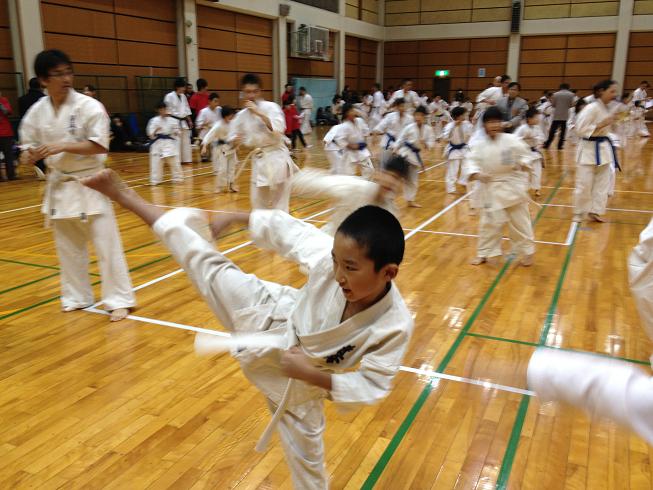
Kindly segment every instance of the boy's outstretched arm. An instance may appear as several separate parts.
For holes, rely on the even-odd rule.
[[[133,189],[129,189],[116,173],[110,169],[105,169],[92,176],[81,179],[82,184],[103,194],[126,209],[132,212],[142,219],[147,225],[152,226],[166,211],[148,202],[136,193]]]

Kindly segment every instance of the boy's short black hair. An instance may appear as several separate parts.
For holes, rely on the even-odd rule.
[[[511,82],[508,86],[509,89],[516,86],[519,89],[517,90],[521,90],[521,84],[520,86],[519,82]]]
[[[634,106],[638,108],[641,107],[641,100],[638,100],[634,102]]]
[[[306,91],[306,88],[303,86],[298,89],[301,91]]]
[[[174,86],[175,89],[182,87],[184,87],[185,88],[187,84],[185,79],[181,77],[179,77],[175,79]]]
[[[408,176],[409,168],[409,164],[405,158],[399,155],[393,155],[382,162],[382,168],[384,171],[391,172],[396,174],[403,180],[407,180]]]
[[[167,107],[166,103],[162,100],[156,104],[156,109],[157,111],[161,109],[166,109]]]
[[[38,78],[36,77],[34,77],[29,80],[29,89],[36,90],[40,90],[41,88],[41,84]]]
[[[355,109],[354,105],[350,103],[345,103],[342,108],[341,115],[342,113],[343,118],[346,117],[347,113],[350,111]]]
[[[598,94],[599,91],[604,91],[610,88],[611,86],[616,84],[617,82],[613,80],[607,79],[601,81],[594,85],[593,90],[594,94]]]
[[[208,100],[211,101],[215,99],[219,99],[219,94],[216,92],[212,92],[209,96]]]
[[[414,112],[416,113],[420,113],[425,115],[426,117],[427,113],[427,109],[422,105],[420,105],[420,106],[416,108]]]
[[[570,89],[570,85],[567,83],[562,83],[561,85],[560,83],[559,89],[564,90],[568,90]]]
[[[538,115],[539,113],[539,111],[534,107],[529,107],[526,112],[525,114],[525,118],[528,119],[529,119]]]
[[[61,65],[69,65],[72,69],[72,63],[67,54],[60,50],[54,49],[41,51],[36,57],[34,63],[34,72],[38,78],[47,79],[49,76],[49,71]]]
[[[464,107],[458,106],[454,108],[453,108],[450,113],[451,117],[455,120],[459,117],[465,114],[467,111]]]
[[[91,92],[95,92],[96,91],[96,87],[95,86],[90,84],[86,84],[84,87],[89,91]]]
[[[200,79],[197,79],[196,84],[198,90],[202,90],[204,88],[208,87],[208,81],[202,78],[198,78]]]
[[[494,106],[491,106],[484,112],[482,121],[484,123],[497,120],[502,121],[504,120],[503,112],[498,108]]]
[[[234,108],[228,105],[226,105],[222,107],[221,112],[222,117],[225,118],[235,113],[236,112]]]
[[[400,105],[405,104],[405,99],[402,97],[400,97],[394,100],[393,106],[397,106]]]
[[[503,83],[508,80],[512,80],[512,79],[509,75],[505,74],[500,77],[501,81],[501,83]]]
[[[366,249],[366,256],[374,262],[375,272],[380,271],[386,264],[400,264],[403,259],[405,244],[404,234],[401,225],[395,216],[385,209],[371,205],[367,205],[358,209],[348,216],[338,228],[337,232],[355,240],[359,246]]]
[[[258,75],[250,73],[244,75],[241,79],[241,84],[240,82],[241,87],[247,85],[256,85],[260,87],[262,86],[261,79]]]

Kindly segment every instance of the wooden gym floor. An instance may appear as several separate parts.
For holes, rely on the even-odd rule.
[[[397,283],[415,316],[416,330],[392,394],[382,404],[343,414],[327,403],[326,448],[332,488],[435,489],[507,488],[640,489],[652,487],[651,451],[644,441],[608,422],[592,420],[570,408],[541,404],[525,387],[525,368],[534,349],[541,345],[613,356],[647,367],[652,346],[642,330],[627,284],[626,259],[653,212],[653,142],[630,140],[605,224],[574,225],[570,221],[574,180],[573,149],[548,154],[541,209],[531,206],[538,246],[534,267],[517,268],[510,258],[499,268],[469,266],[475,251],[477,218],[469,215],[467,201],[444,193],[441,147],[429,155],[420,186],[421,209],[402,208],[402,222],[407,231],[407,252]],[[51,230],[44,229],[39,209],[43,184],[26,175],[20,181],[0,184],[0,488],[194,488],[290,488],[289,474],[277,439],[263,455],[253,449],[269,417],[261,395],[247,382],[230,356],[197,357],[193,350],[193,327],[222,329],[219,323],[147,227],[120,209],[116,211],[139,305],[129,320],[111,324],[99,311],[59,312],[58,270]],[[195,164],[184,169],[191,176],[182,185],[147,186],[147,154],[113,154],[107,163],[143,195],[161,205],[228,210],[248,208],[248,171],[241,178],[241,194],[214,195],[209,164]],[[295,266],[250,245],[246,231],[236,231],[217,243],[240,267],[267,279],[300,287],[304,279]],[[295,217],[327,220],[330,202],[293,197],[291,204]],[[319,145],[297,158],[301,165],[327,167]],[[97,263],[92,263],[93,281],[99,282]]]

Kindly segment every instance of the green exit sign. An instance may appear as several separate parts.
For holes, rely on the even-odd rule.
[[[444,77],[449,76],[449,70],[436,70],[434,74],[438,77]]]

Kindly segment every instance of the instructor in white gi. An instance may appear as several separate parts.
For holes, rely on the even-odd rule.
[[[180,159],[182,164],[192,164],[191,131],[193,124],[191,118],[191,111],[186,94],[186,81],[182,78],[178,78],[175,82],[174,91],[170,92],[165,96],[164,101],[169,110],[169,114],[174,118],[178,120],[180,125],[179,148]]]
[[[112,321],[122,320],[136,303],[111,202],[103,195],[80,184],[78,179],[89,176],[103,169],[109,145],[109,118],[103,106],[93,98],[77,93],[73,88],[73,71],[71,62],[66,54],[58,50],[47,50],[38,54],[34,64],[35,73],[49,94],[33,105],[22,120],[20,131],[24,159],[32,164],[44,158],[48,169],[46,190],[42,210],[52,224],[61,271],[62,309],[67,312],[93,305],[94,299],[88,273],[88,258],[87,243],[89,238],[93,240],[98,258],[102,280],[102,301],[111,314]]]

